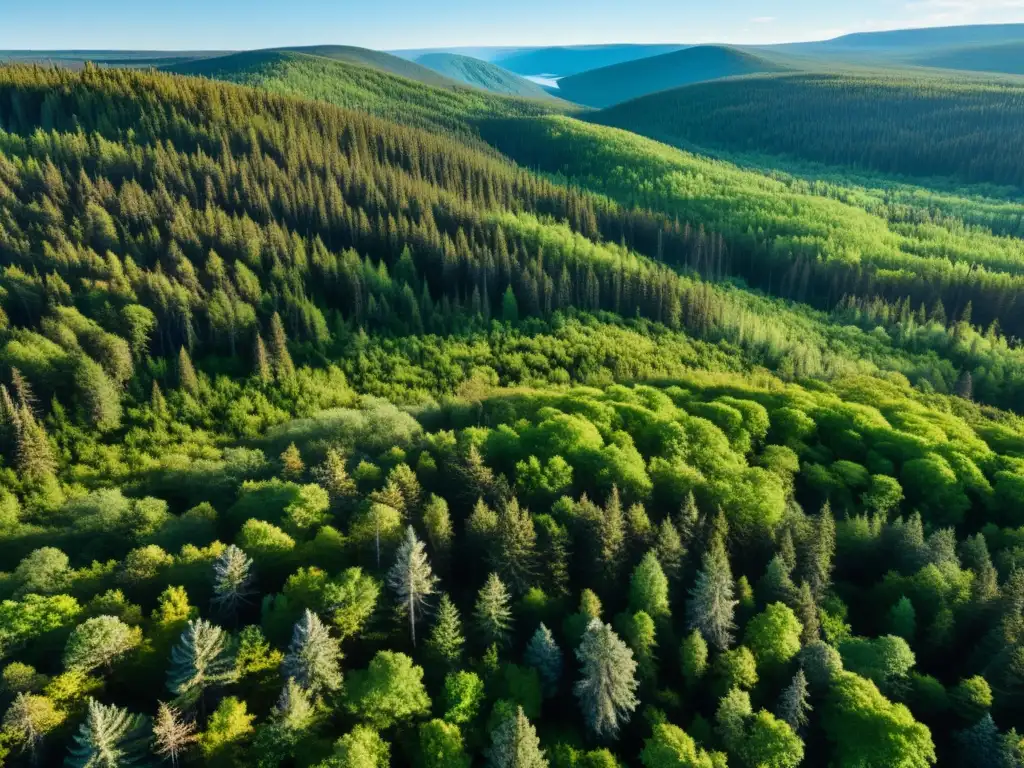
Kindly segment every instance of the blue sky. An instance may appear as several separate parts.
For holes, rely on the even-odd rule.
[[[768,0],[520,0],[499,3],[483,0],[0,0],[0,49],[120,48],[125,49],[236,49],[322,43],[348,44],[384,49],[451,46],[540,45],[627,42],[710,42],[761,43],[824,39],[851,32],[911,27],[977,23],[1024,22],[1024,0]]]

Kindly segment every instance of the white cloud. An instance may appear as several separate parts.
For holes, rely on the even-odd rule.
[[[772,16],[762,16],[750,19],[750,23],[761,24],[768,24],[773,23],[776,19]]]

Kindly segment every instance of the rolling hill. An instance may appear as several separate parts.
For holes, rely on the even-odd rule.
[[[999,25],[970,25],[871,32],[849,34],[824,41],[770,46],[782,52],[830,57],[848,60],[872,60],[877,63],[890,62],[910,63],[915,59],[928,55],[937,56],[945,55],[967,47],[985,47],[1015,42],[1024,42],[1024,24],[1003,24]]]
[[[1021,41],[982,46],[972,46],[950,49],[918,56],[913,59],[914,64],[921,66],[968,71],[987,72],[1010,74],[1024,74],[1024,40]]]
[[[622,44],[611,45],[551,47],[497,52],[492,61],[503,68],[520,75],[547,75],[563,77],[594,69],[671,52],[686,47],[678,44],[651,45]]]
[[[141,50],[137,51],[123,50],[9,50],[0,52],[0,63],[25,63],[52,64],[77,69],[89,62],[104,66],[135,68],[157,68],[174,64],[225,55],[227,51],[163,51]]]
[[[591,119],[680,146],[700,146],[733,152],[780,156],[837,166],[919,178],[945,177],[964,182],[1024,186],[1024,86],[998,82],[910,77],[906,75],[848,75],[830,74],[758,75],[712,83],[696,84],[650,95],[597,113]]]
[[[273,50],[291,53],[296,53],[325,58],[345,63],[367,67],[437,87],[449,87],[457,84],[456,80],[450,79],[427,67],[391,54],[366,48],[336,45],[320,45],[316,46],[288,47]]]
[[[381,58],[336,51],[332,58],[282,50],[265,50],[242,53],[164,67],[165,71],[179,74],[203,76],[212,79],[258,87],[274,92],[318,100],[346,108],[360,110],[391,120],[438,132],[448,132],[470,137],[477,133],[471,122],[480,118],[536,115],[564,109],[558,101],[551,99],[547,105],[535,100],[519,99],[486,92],[457,83],[422,66],[385,55]],[[445,87],[439,87],[367,65],[368,60],[395,66],[396,61],[411,67],[403,70],[418,74],[422,71]]]
[[[534,99],[553,99],[547,91],[538,85],[518,75],[486,61],[468,56],[448,53],[433,53],[424,55],[416,59],[417,63],[434,71],[449,79],[491,92]]]
[[[781,61],[728,46],[696,46],[673,52],[605,67],[564,78],[558,82],[559,95],[567,100],[593,107],[605,107],[648,94],[692,83],[746,74],[776,72],[787,68]]]

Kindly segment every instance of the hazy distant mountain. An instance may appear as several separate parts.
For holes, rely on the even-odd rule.
[[[417,63],[453,80],[492,92],[529,98],[546,99],[553,98],[547,91],[538,85],[518,75],[489,62],[468,56],[449,53],[429,53],[418,57]]]
[[[574,75],[558,81],[558,93],[562,98],[589,106],[605,107],[648,94],[692,83],[739,75],[782,71],[788,68],[777,59],[726,46],[696,46],[674,52],[627,62]]]
[[[508,70],[521,75],[542,75],[567,76],[594,69],[671,52],[687,47],[679,44],[657,45],[618,44],[610,45],[555,47],[522,50],[496,55],[493,62]]]
[[[952,48],[915,57],[913,63],[920,66],[936,67],[972,71],[1014,74],[1024,74],[1024,41],[992,45]]]

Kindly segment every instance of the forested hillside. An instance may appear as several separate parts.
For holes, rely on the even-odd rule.
[[[776,72],[789,68],[781,57],[770,57],[727,46],[695,46],[678,51],[591,70],[558,80],[558,95],[565,99],[596,108],[603,108],[649,94],[698,82],[748,74]]]
[[[1024,186],[1024,134],[1018,129],[1024,116],[1024,84],[908,78],[904,76],[859,76],[839,74],[799,74],[749,77],[721,83],[695,85],[651,96],[605,111],[597,120],[669,142],[778,154],[830,164],[913,177],[950,177],[963,182]]]
[[[458,87],[442,89],[314,54],[260,51],[187,65],[194,77],[122,69],[0,68],[0,764],[116,767],[143,764],[344,768],[771,766],[1016,766],[1022,761],[1024,617],[1024,353],[1013,337],[1023,335],[1021,207],[1013,201],[876,190],[758,173],[559,114],[540,104]]]
[[[686,47],[682,45],[611,45],[551,47],[501,53],[494,57],[493,62],[506,69],[521,75],[538,75],[567,76],[601,67],[663,54]]]
[[[538,85],[496,65],[467,56],[443,53],[421,55],[416,62],[449,78],[468,85],[501,94],[526,98],[551,100],[551,95]]]
[[[974,46],[950,49],[936,53],[931,52],[914,58],[913,63],[922,66],[971,71],[995,72],[1019,75],[1024,74],[1024,40],[1014,42],[983,46]]]

